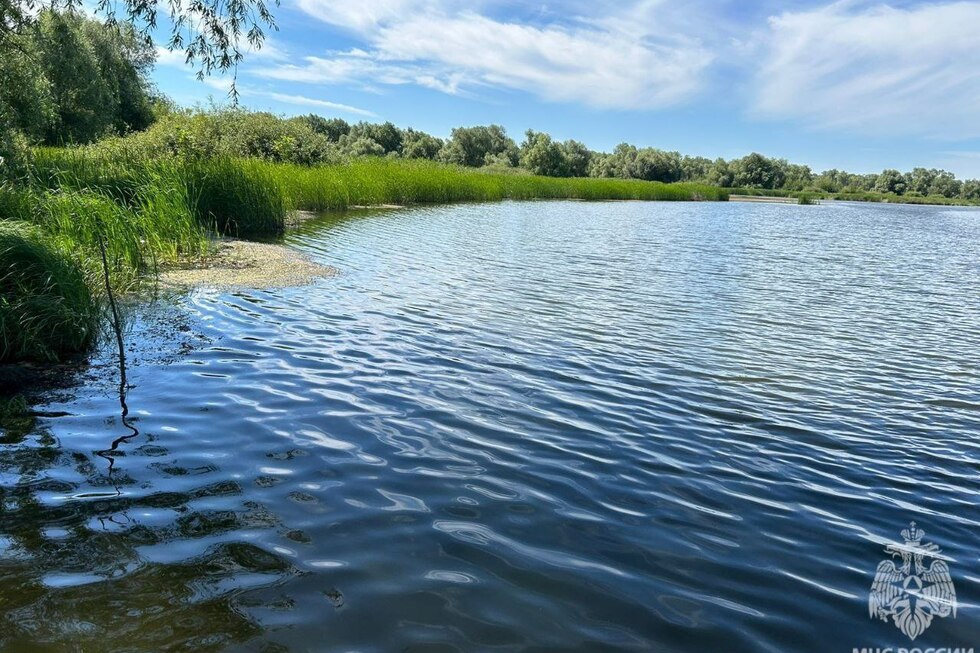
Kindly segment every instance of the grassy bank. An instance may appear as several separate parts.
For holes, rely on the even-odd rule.
[[[953,206],[980,206],[980,200],[971,200],[959,198],[950,198],[932,195],[928,196],[900,195],[892,193],[878,193],[862,192],[860,193],[839,193],[833,196],[836,200],[848,201],[924,205]]]
[[[290,164],[258,163],[278,184],[291,208],[315,211],[346,209],[357,205],[447,203],[469,201],[496,201],[508,199],[655,200],[659,201],[726,200],[728,193],[715,187],[697,184],[668,184],[633,180],[543,177],[509,172],[496,172],[445,165],[420,160],[364,159],[349,164],[309,167]]]
[[[126,292],[166,264],[207,255],[213,233],[251,238],[281,234],[288,210],[342,210],[361,205],[443,203],[515,199],[648,200],[727,200],[725,190],[698,184],[667,184],[634,180],[542,177],[512,172],[494,172],[417,160],[363,159],[342,165],[307,166],[223,157],[202,158],[154,157],[120,148],[97,146],[79,148],[39,148],[34,151],[29,176],[0,187],[0,362],[19,360],[59,360],[86,349],[95,336],[104,305],[103,246],[113,292]]]
[[[763,197],[796,198],[802,203],[811,203],[815,200],[831,200],[884,203],[925,205],[962,206],[980,206],[980,200],[972,200],[960,198],[949,198],[937,195],[924,196],[902,195],[891,193],[867,192],[848,192],[834,193],[813,190],[797,191],[776,190],[752,188],[726,188],[725,191],[731,195],[739,195]]]

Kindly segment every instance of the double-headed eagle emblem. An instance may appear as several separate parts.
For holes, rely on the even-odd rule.
[[[956,616],[956,595],[947,562],[940,556],[940,549],[935,543],[922,543],[924,532],[913,523],[901,532],[906,543],[902,545],[890,544],[884,550],[894,558],[901,558],[901,565],[897,566],[895,560],[884,560],[878,566],[869,597],[869,615],[887,622],[890,618],[898,628],[913,641],[930,626],[934,617]]]

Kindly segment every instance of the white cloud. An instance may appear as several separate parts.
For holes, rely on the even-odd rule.
[[[171,66],[185,66],[186,56],[183,51],[172,51],[164,47],[159,46],[155,48],[156,52],[156,62],[158,65]]]
[[[215,90],[220,91],[227,95],[231,93],[232,86],[234,82],[232,78],[224,76],[217,77],[205,77],[201,82],[205,85]]]
[[[663,0],[647,0],[616,4],[608,0],[575,6],[590,14],[570,15],[561,22],[534,24],[492,17],[507,0],[359,0],[299,0],[300,8],[319,19],[351,31],[366,43],[367,50],[305,58],[303,65],[280,64],[257,69],[257,73],[268,78],[311,83],[359,83],[363,85],[415,84],[454,94],[464,89],[487,86],[526,91],[548,100],[576,102],[603,108],[648,109],[679,103],[699,91],[703,73],[714,57],[699,41],[676,30],[675,13]]]
[[[941,153],[942,155],[958,158],[969,159],[973,159],[980,160],[980,151],[946,151]]]
[[[368,110],[345,104],[299,95],[274,92],[239,83],[236,88],[240,96],[244,98],[264,98],[287,104],[325,109],[367,117],[377,117],[376,113]],[[220,77],[207,77],[201,82],[205,86],[221,92],[226,96],[230,95],[232,83],[232,79],[225,76]]]
[[[260,49],[255,49],[250,45],[244,49],[244,53],[248,62],[279,62],[289,60],[288,52],[267,36]],[[156,64],[165,66],[182,67],[188,66],[185,51],[181,49],[171,50],[166,47],[159,46],[155,47],[156,55]]]
[[[250,91],[247,95],[258,95],[281,102],[301,106],[306,106],[327,109],[369,117],[377,117],[377,114],[367,110],[344,104],[306,97],[301,95],[294,95],[271,92]]]
[[[961,2],[925,5],[903,9],[845,0],[815,10],[784,14],[770,19],[767,61],[758,71],[755,110],[764,117],[797,118],[821,128],[843,129],[868,134],[910,134],[958,140],[980,136],[980,120],[976,111],[980,104],[980,50],[976,27],[980,24],[980,2]]]

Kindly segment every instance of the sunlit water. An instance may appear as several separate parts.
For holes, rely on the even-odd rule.
[[[139,434],[106,453],[114,439],[131,433],[121,421],[111,346],[63,388],[36,396],[35,409],[48,413],[29,434],[7,433],[0,448],[0,651],[409,651],[642,650],[675,651],[835,651],[911,644],[893,624],[868,619],[868,591],[886,545],[913,519],[948,557],[960,604],[956,618],[936,618],[916,646],[980,646],[980,215],[978,211],[865,205],[795,206],[560,202],[452,206],[323,218],[287,239],[341,273],[302,289],[229,293],[205,291],[139,308],[131,314],[128,406]]]

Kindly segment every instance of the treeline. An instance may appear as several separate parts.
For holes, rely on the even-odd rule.
[[[401,129],[390,123],[350,123],[338,118],[327,119],[314,114],[286,119],[269,113],[230,109],[217,109],[208,111],[192,110],[169,113],[144,133],[125,139],[127,147],[137,147],[149,151],[206,156],[226,155],[308,165],[340,163],[364,156],[422,159],[476,168],[486,168],[554,177],[583,177],[633,179],[664,182],[692,182],[732,188],[829,193],[878,193],[909,197],[938,197],[980,201],[980,180],[961,181],[948,171],[919,168],[905,174],[889,169],[879,174],[858,175],[834,169],[816,174],[811,168],[755,153],[733,160],[686,156],[676,152],[621,144],[610,153],[597,152],[574,140],[559,142],[546,133],[528,131],[520,144],[498,125],[455,128],[446,140],[412,129]]]
[[[71,12],[43,11],[27,29],[2,34],[0,41],[0,156],[10,161],[22,157],[28,145],[86,143],[111,135],[146,129],[154,122],[154,106],[157,102],[148,78],[155,60],[155,50],[127,23],[112,27]]]

